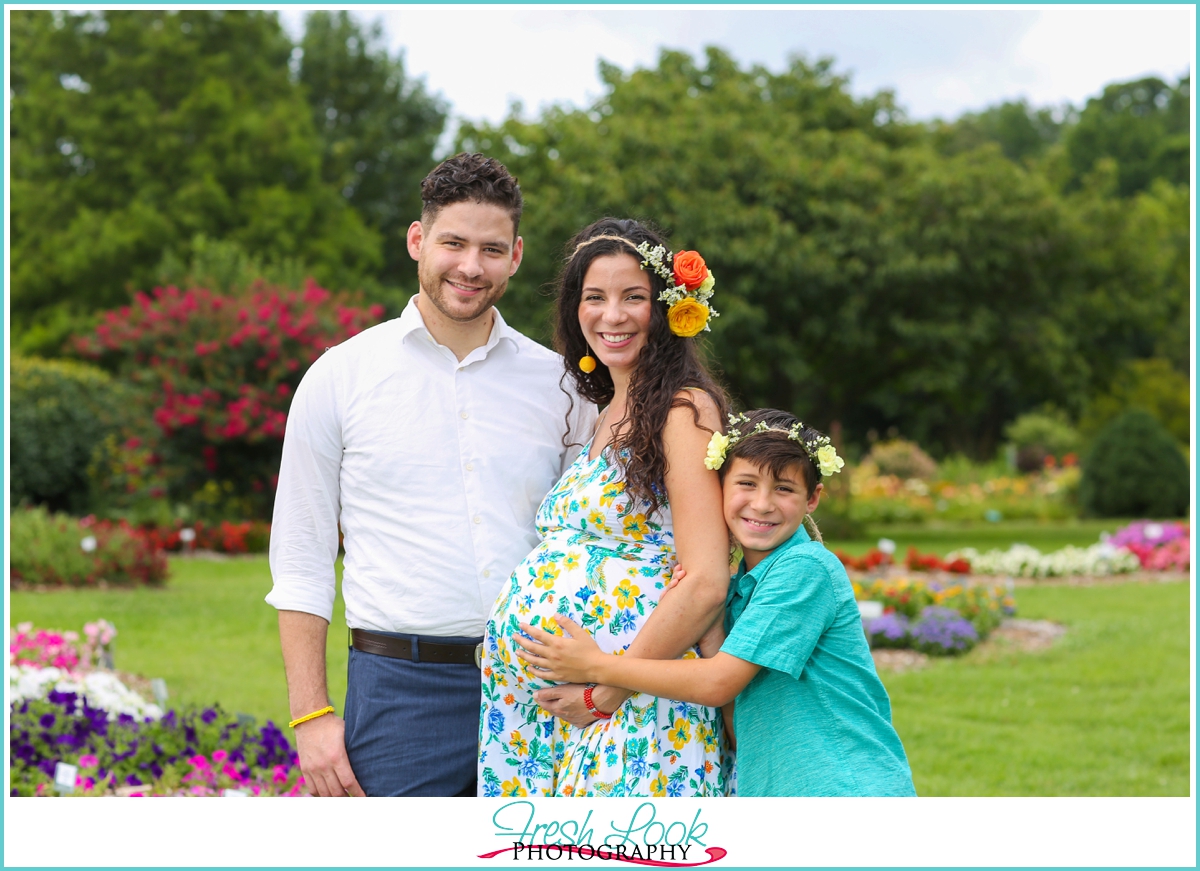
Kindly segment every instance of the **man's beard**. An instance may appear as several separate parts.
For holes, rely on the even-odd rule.
[[[500,285],[492,284],[481,290],[469,301],[449,297],[454,292],[445,288],[445,281],[449,276],[442,274],[436,274],[419,265],[418,273],[419,283],[423,294],[443,316],[456,322],[467,323],[476,320],[490,309],[503,295],[507,287],[507,279]],[[463,280],[459,283],[471,285],[474,281]]]

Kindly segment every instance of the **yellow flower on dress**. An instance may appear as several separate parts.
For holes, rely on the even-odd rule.
[[[674,334],[681,337],[692,337],[703,331],[708,322],[710,315],[709,307],[692,297],[684,297],[669,308],[668,313],[668,321],[669,327]]]
[[[706,752],[716,752],[718,743],[716,730],[702,724],[698,729],[698,735],[702,740],[705,746]]]
[[[664,772],[660,772],[651,784],[651,793],[652,797],[665,797],[668,780]]]
[[[574,552],[570,552],[565,556],[563,563],[564,567],[569,570],[573,570],[579,566],[581,558],[580,554]]]
[[[690,737],[690,728],[688,722],[682,718],[677,718],[672,729],[668,731],[668,737],[676,749],[682,749],[688,741]]]
[[[592,525],[595,529],[608,532],[608,528],[605,523],[604,514],[598,510],[593,510],[588,518],[588,523]]]
[[[510,746],[513,752],[521,756],[526,755],[528,749],[528,745],[521,735],[520,730],[515,730],[511,733],[510,740]]]
[[[625,533],[637,541],[641,541],[649,530],[645,514],[638,513],[624,518],[623,525]]]
[[[611,614],[611,608],[605,601],[598,601],[589,612],[601,622],[607,622]]]
[[[547,589],[552,589],[555,581],[559,575],[559,570],[553,563],[540,567],[534,581],[536,587]]]
[[[616,588],[615,592],[617,599],[617,604],[619,608],[629,608],[634,607],[636,598],[640,596],[641,592],[639,587],[631,585],[630,580],[627,578],[621,581],[620,585]]]
[[[625,487],[624,482],[619,480],[609,483],[604,486],[600,500],[601,507],[606,507],[612,505],[613,501],[624,492]]]
[[[514,776],[511,780],[503,782],[501,786],[502,795],[506,797],[523,797],[529,795],[521,784],[518,776]]]

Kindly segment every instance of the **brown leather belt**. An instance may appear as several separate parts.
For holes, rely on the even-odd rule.
[[[360,629],[351,629],[351,646],[363,652],[416,662],[435,663],[474,664],[478,667],[481,663],[482,644],[462,644],[421,641],[415,636],[400,637],[372,632]]]

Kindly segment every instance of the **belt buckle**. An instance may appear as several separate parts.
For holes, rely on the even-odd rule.
[[[482,668],[482,662],[483,644],[480,643],[475,646],[474,655],[474,662],[477,668]]]

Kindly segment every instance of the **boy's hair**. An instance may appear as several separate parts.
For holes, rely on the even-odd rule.
[[[803,445],[790,437],[788,430],[800,421],[788,412],[775,409],[758,409],[744,413],[749,422],[738,428],[747,433],[727,449],[725,460],[718,473],[722,484],[734,458],[740,458],[780,479],[787,470],[796,468],[802,479],[809,498],[822,481],[819,470]],[[810,442],[823,434],[810,427],[806,427],[799,432],[802,439]],[[821,535],[810,515],[807,522],[815,540],[822,541]],[[760,423],[770,428],[767,432],[753,432]]]
[[[421,183],[422,207],[421,222],[426,225],[433,222],[443,207],[468,200],[495,205],[505,209],[512,219],[514,239],[517,233],[523,208],[523,198],[517,181],[499,161],[479,153],[467,153],[463,152],[445,160],[431,171]]]

